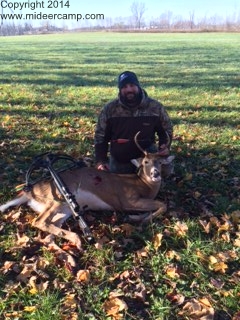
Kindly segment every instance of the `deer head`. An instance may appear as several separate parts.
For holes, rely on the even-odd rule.
[[[143,149],[139,144],[137,140],[138,134],[139,136],[140,131],[135,135],[134,139],[135,143],[138,148],[144,155],[144,157],[137,159],[132,159],[131,161],[138,169],[138,174],[140,178],[145,180],[151,183],[157,183],[161,182],[162,177],[161,176],[161,168],[163,164],[168,164],[173,161],[174,157],[175,156],[170,156],[164,157],[158,154],[158,152],[154,153],[150,153]],[[168,133],[167,135],[168,139],[167,145],[168,147],[170,143],[170,139]]]

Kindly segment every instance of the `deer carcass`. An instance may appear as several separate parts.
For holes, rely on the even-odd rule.
[[[68,187],[70,191],[75,197],[80,207],[84,210],[100,211],[105,210],[131,213],[136,212],[141,212],[145,214],[139,215],[139,220],[148,221],[166,211],[166,205],[160,201],[155,199],[159,191],[161,183],[161,168],[162,164],[168,164],[173,160],[174,156],[163,157],[156,153],[148,153],[144,151],[144,155],[142,158],[133,160],[133,162],[138,168],[138,174],[117,174],[105,171],[100,171],[92,167],[75,168],[58,174]],[[0,211],[3,212],[11,207],[25,204],[32,208],[38,215],[32,223],[33,226],[41,230],[62,238],[66,239],[76,245],[78,249],[81,249],[81,241],[79,236],[75,233],[61,228],[63,222],[69,218],[72,213],[66,201],[64,201],[53,180],[43,180],[33,185],[29,191],[21,191],[16,198],[0,206]],[[129,216],[130,219],[137,220],[138,214]]]

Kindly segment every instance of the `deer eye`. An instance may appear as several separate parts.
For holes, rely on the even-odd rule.
[[[145,159],[144,163],[147,164],[150,162],[146,160]]]

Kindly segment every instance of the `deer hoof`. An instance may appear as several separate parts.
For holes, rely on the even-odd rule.
[[[128,221],[131,222],[141,222],[147,218],[148,218],[149,215],[151,215],[151,213],[143,213],[145,214],[132,215],[128,215]]]

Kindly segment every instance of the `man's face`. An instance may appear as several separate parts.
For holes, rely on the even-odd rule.
[[[137,101],[139,92],[139,87],[134,84],[128,83],[120,90],[121,96],[129,103],[133,103]]]

